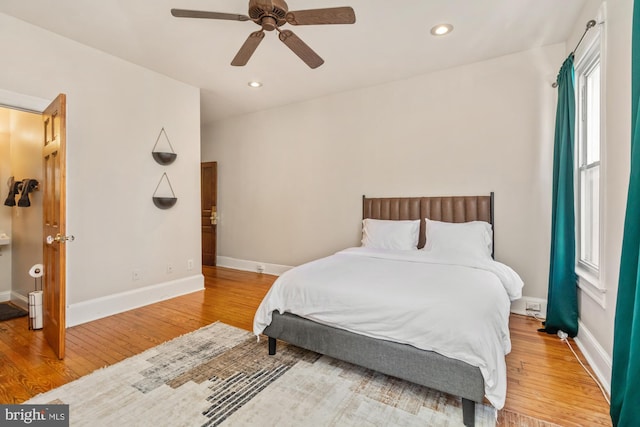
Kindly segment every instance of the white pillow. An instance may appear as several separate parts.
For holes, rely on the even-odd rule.
[[[417,250],[418,240],[419,236],[420,220],[387,220],[363,219],[363,226],[362,245],[366,247],[382,249],[403,250]]]
[[[426,219],[426,243],[423,249],[434,253],[448,255],[460,255],[485,258],[491,257],[492,249],[492,229],[491,224],[483,221],[476,221],[461,223],[455,223],[443,222]]]

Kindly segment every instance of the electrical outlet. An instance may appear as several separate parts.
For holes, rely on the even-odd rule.
[[[138,269],[134,269],[132,272],[132,279],[133,281],[137,281],[141,279],[141,271]]]
[[[263,273],[265,268],[266,267],[262,264],[258,264],[256,268],[256,271],[259,273]]]
[[[168,263],[167,266],[167,274],[172,274],[173,272],[173,265],[170,263]]]
[[[193,259],[189,259],[188,261],[187,259],[187,270],[193,270],[194,266],[194,261]]]
[[[526,310],[529,311],[533,311],[540,312],[541,310],[541,303],[537,302],[527,301],[526,304]]]

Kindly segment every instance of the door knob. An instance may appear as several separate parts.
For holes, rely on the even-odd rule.
[[[212,225],[216,225],[217,223],[217,210],[215,206],[213,206],[211,210],[211,215],[210,220]]]
[[[48,244],[52,244],[55,242],[59,243],[63,243],[67,241],[74,241],[75,239],[74,235],[63,236],[59,234],[55,234],[57,235],[54,237],[50,235],[46,237],[46,243]]]

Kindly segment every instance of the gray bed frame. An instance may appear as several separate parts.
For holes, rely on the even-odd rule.
[[[263,332],[268,338],[270,355],[276,354],[276,340],[279,339],[299,347],[332,357],[462,398],[463,421],[465,426],[475,426],[475,404],[484,401],[484,381],[479,368],[458,360],[446,357],[431,351],[420,350],[412,346],[368,337],[322,324],[288,313],[280,314],[275,310],[272,322]],[[412,220],[425,218],[449,222],[465,222],[479,220],[493,223],[493,192],[488,196],[396,198],[363,198],[363,218],[399,220]],[[421,221],[419,248],[425,245],[425,221]]]

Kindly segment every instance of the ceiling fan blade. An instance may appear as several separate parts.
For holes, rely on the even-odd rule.
[[[246,65],[249,60],[264,37],[264,31],[261,30],[251,33],[238,52],[232,61],[230,65],[237,66],[242,66]]]
[[[352,7],[338,7],[334,8],[314,9],[307,10],[293,11],[287,13],[286,18],[287,22],[293,25],[310,25],[333,24],[352,24],[356,22],[355,13]]]
[[[171,13],[174,17],[191,18],[216,19],[226,20],[247,21],[252,19],[245,15],[234,14],[214,12],[192,10],[178,9],[171,9]]]
[[[279,34],[280,40],[286,45],[301,59],[311,68],[314,69],[318,67],[324,63],[324,60],[319,56],[306,44],[297,36],[289,30],[282,30]]]

